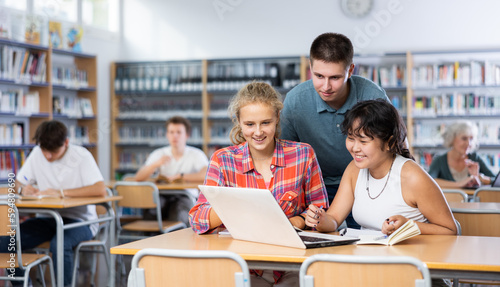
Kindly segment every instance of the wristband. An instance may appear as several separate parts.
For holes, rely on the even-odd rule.
[[[303,215],[299,214],[298,216],[302,218],[304,221],[305,223],[305,217]]]

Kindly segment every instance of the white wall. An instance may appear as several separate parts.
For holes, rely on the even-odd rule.
[[[414,1],[408,0],[375,0],[374,10],[368,17],[361,19],[348,18],[340,11],[340,0],[317,0],[311,1],[281,0],[128,0],[124,2],[124,60],[155,60],[217,58],[260,56],[279,56],[307,54],[311,42],[319,34],[329,31],[340,32],[350,37],[354,44],[356,53],[367,52],[382,52],[414,50],[486,48],[500,48],[500,18],[497,13],[500,9],[500,1],[482,0],[443,0],[439,1],[429,0]],[[229,8],[216,10],[215,6]]]
[[[85,53],[97,55],[97,81],[98,109],[97,113],[98,117],[98,133],[99,137],[98,148],[98,164],[105,180],[111,179],[110,167],[110,139],[111,135],[110,124],[110,63],[120,58],[121,49],[119,38],[112,38],[107,35],[98,35],[92,33],[85,37],[82,47]]]

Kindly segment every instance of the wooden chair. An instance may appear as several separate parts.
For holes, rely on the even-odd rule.
[[[77,275],[80,264],[80,252],[93,253],[91,267],[91,286],[96,286],[95,281],[95,277],[97,265],[97,260],[96,253],[103,254],[108,272],[108,274],[111,274],[110,254],[108,246],[108,241],[110,230],[110,224],[114,224],[112,220],[103,222],[99,225],[99,229],[98,231],[92,240],[83,241],[78,244],[74,251],[74,257],[73,274],[72,287],[76,286],[78,277]],[[96,208],[98,216],[106,215],[115,218],[115,214],[110,202],[105,204],[107,206],[97,205]],[[105,188],[108,196],[113,196],[113,192],[109,188]]]
[[[448,203],[449,202],[468,202],[468,196],[464,191],[457,189],[442,189],[443,193]]]
[[[500,210],[490,209],[491,210],[478,209],[452,208],[453,215],[458,222],[460,222],[462,231],[462,235],[475,236],[500,236]]]
[[[118,232],[117,239],[118,243],[122,239],[130,239],[134,240],[146,238],[152,233],[166,233],[187,227],[184,223],[179,221],[163,221],[162,218],[158,187],[156,185],[150,182],[141,182],[119,181],[115,183],[114,188],[115,193],[123,198],[117,202],[118,210],[118,215],[117,226]],[[119,219],[121,215],[120,208],[141,209],[139,210],[156,208],[156,220],[148,220],[140,219],[122,225]]]
[[[455,218],[460,223],[462,231],[460,235],[479,236],[500,236],[500,210],[490,209],[492,210],[481,210],[467,209],[453,208],[452,211]],[[457,287],[461,284],[482,285],[500,285],[500,282],[487,280],[467,280],[454,278],[452,286]]]
[[[227,287],[231,286],[242,287],[250,287],[250,277],[247,263],[238,255],[232,252],[226,251],[173,250],[148,248],[141,250],[133,257],[127,286],[131,287],[148,286],[146,287],[165,286],[210,286]]]
[[[13,203],[8,201],[10,199],[0,199],[0,216],[2,219],[0,225],[0,236],[8,236],[14,239],[15,241],[12,252],[8,253],[0,253],[0,268],[6,268],[10,274],[10,268],[19,268],[24,270],[24,276],[0,276],[0,280],[13,281],[23,281],[25,287],[28,286],[30,270],[34,267],[43,264],[47,265],[49,268],[50,277],[52,286],[55,286],[55,279],[53,265],[51,257],[49,255],[45,254],[23,253],[21,249],[21,236],[19,218],[19,213],[17,208]],[[45,286],[45,280],[41,283]],[[13,229],[16,233],[11,233]]]
[[[474,192],[473,199],[474,202],[500,202],[500,188],[498,187],[480,187]]]
[[[429,271],[426,265],[416,258],[404,256],[369,256],[347,255],[317,254],[306,259],[301,265],[299,275],[301,287],[344,286],[431,286],[431,279]]]

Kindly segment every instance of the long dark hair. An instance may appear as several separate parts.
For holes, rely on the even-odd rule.
[[[388,143],[390,151],[394,154],[398,154],[406,158],[414,159],[409,150],[406,141],[407,131],[405,126],[403,120],[394,106],[390,103],[383,99],[360,101],[355,105],[345,114],[345,118],[342,124],[342,133],[345,135],[351,135],[360,136],[361,132],[372,139],[377,138],[381,139],[383,143]],[[354,129],[354,123],[359,119],[359,125]]]

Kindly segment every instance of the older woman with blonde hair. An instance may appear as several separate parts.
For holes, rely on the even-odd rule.
[[[480,156],[475,152],[479,146],[477,137],[478,131],[476,125],[468,121],[458,121],[448,126],[443,136],[444,142],[444,146],[449,149],[447,153],[441,155],[435,156],[429,169],[429,173],[442,188],[474,188],[484,184],[490,184],[494,175]]]

